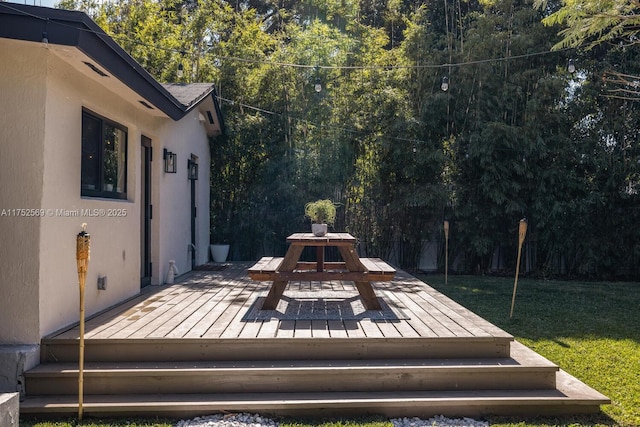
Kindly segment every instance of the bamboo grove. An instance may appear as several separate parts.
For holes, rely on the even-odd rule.
[[[615,92],[638,89],[639,56],[633,35],[619,43],[613,38],[585,49],[560,44],[561,19],[550,23],[563,5],[550,2],[536,5],[524,0],[214,0],[139,0],[100,3],[64,1],[62,7],[84,9],[159,81],[215,82],[226,125],[226,134],[211,141],[211,240],[232,243],[232,258],[247,260],[284,253],[287,234],[307,229],[303,207],[309,201],[327,197],[338,203],[337,228],[359,237],[361,252],[391,260],[408,270],[417,268],[426,241],[436,245],[443,269],[443,220],[450,222],[449,258],[458,272],[514,271],[518,221],[527,217],[526,268],[530,274],[614,278],[640,278],[639,101]],[[611,76],[628,76],[618,87]],[[566,68],[570,60],[577,69],[572,73]],[[440,87],[446,76],[448,91]]]

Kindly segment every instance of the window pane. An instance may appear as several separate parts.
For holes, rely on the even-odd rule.
[[[105,147],[104,148],[104,190],[122,193],[126,191],[126,155],[127,137],[126,132],[109,124],[105,124],[104,129],[105,133],[104,140]]]
[[[82,154],[81,177],[81,195],[86,196],[114,198],[126,198],[127,130],[114,123],[83,110],[82,129]]]
[[[83,114],[82,121],[82,148],[81,171],[81,188],[88,190],[100,190],[100,163],[101,159],[100,152],[100,120],[87,114]]]

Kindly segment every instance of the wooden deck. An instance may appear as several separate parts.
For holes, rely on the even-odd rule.
[[[479,416],[491,414],[546,415],[593,413],[610,400],[519,343],[508,334],[407,273],[399,270],[392,281],[372,283],[384,310],[364,310],[353,282],[336,280],[327,282],[291,281],[275,310],[259,310],[270,283],[251,280],[248,275],[249,263],[229,263],[222,271],[194,271],[180,277],[176,284],[148,288],[143,294],[88,319],[85,326],[84,413],[98,416],[159,415],[183,417],[233,411],[258,412],[277,415],[336,416],[376,414],[390,416]],[[79,329],[75,325],[41,340],[41,364],[25,373],[25,395],[20,405],[21,415],[72,415],[77,412],[78,354]]]
[[[375,320],[363,315],[361,319],[342,320],[338,318],[326,320],[247,319],[245,315],[257,298],[266,296],[268,282],[255,282],[246,275],[249,264],[233,263],[221,271],[193,271],[180,278],[179,283],[155,287],[133,299],[87,320],[85,327],[85,340],[102,339],[119,340],[149,338],[160,339],[235,338],[327,338],[331,337],[350,338],[419,338],[486,337],[513,338],[509,334],[461,306],[424,283],[402,271],[398,271],[395,279],[389,283],[374,283],[375,293],[388,304],[401,309],[407,315],[405,319]],[[290,282],[284,294],[285,298],[291,292],[309,292],[309,296],[329,297],[333,294],[359,296],[353,282],[336,281],[332,282]],[[49,337],[55,339],[78,339],[79,329],[75,327]]]

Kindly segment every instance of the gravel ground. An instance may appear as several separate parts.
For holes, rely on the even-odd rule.
[[[275,421],[257,414],[239,413],[241,414],[223,415],[215,415],[203,417],[199,417],[189,420],[182,420],[177,423],[175,427],[278,427],[278,423]],[[468,418],[456,419],[452,419],[441,416],[436,416],[428,419],[410,418],[396,418],[390,420],[394,427],[488,427],[489,423]]]

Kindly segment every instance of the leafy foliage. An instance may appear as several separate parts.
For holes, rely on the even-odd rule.
[[[63,7],[83,8],[160,81],[216,82],[228,134],[211,141],[211,240],[232,242],[231,259],[253,259],[266,254],[283,254],[287,235],[305,229],[304,206],[309,200],[332,199],[338,206],[335,229],[349,231],[359,239],[361,253],[387,259],[408,270],[419,267],[425,241],[439,244],[438,260],[443,259],[442,220],[451,221],[450,257],[456,270],[479,272],[514,270],[518,220],[528,217],[525,270],[534,274],[621,278],[640,278],[640,221],[638,106],[627,99],[638,91],[632,76],[640,74],[632,4],[613,0],[603,5],[603,12],[623,16],[606,24],[599,21],[594,2],[540,3],[537,9],[529,0],[419,0],[320,0],[300,1],[246,0],[241,2],[157,0],[93,3],[88,0],[64,0]],[[593,49],[571,53],[579,69],[573,76],[564,69],[570,54],[552,50],[553,46],[611,40],[629,40],[629,44],[593,44]],[[449,91],[439,89],[444,75],[449,78]],[[561,37],[556,36],[560,23],[570,24]],[[323,90],[315,92],[314,82],[319,81]],[[178,78],[179,63],[186,72]]]
[[[328,199],[323,199],[307,203],[305,206],[305,216],[317,224],[325,224],[332,226],[335,221],[336,213],[336,208],[332,201]]]

